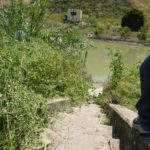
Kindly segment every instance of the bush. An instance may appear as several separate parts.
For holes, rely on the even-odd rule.
[[[27,11],[21,0],[15,6],[11,6],[0,10],[3,19],[0,20],[0,34],[2,38],[0,42],[0,115],[0,150],[15,149],[19,150],[30,149],[34,149],[34,146],[38,145],[37,141],[39,134],[39,130],[46,125],[50,112],[47,112],[47,101],[46,97],[65,96],[70,97],[73,102],[80,102],[88,99],[88,84],[85,78],[83,54],[84,53],[86,44],[78,28],[72,28],[61,26],[56,26],[53,28],[43,29],[42,19],[43,10],[41,10],[40,0],[31,7],[37,7],[37,9],[33,9],[33,11]]]
[[[43,26],[44,18],[45,20],[46,6],[46,0],[42,1],[43,0],[38,0],[33,3],[35,4],[30,4],[30,6],[24,4],[23,0],[17,0],[19,1],[14,0],[11,0],[11,2],[10,6],[3,8],[0,9],[0,19],[1,17],[0,24],[0,28],[6,32],[11,38],[14,38],[20,41],[28,40],[30,37],[31,36],[36,36]]]
[[[66,15],[64,15],[63,21],[64,23],[68,21],[67,20],[68,16]]]
[[[147,39],[148,35],[148,29],[144,27],[143,26],[140,30],[139,34],[137,36],[139,40],[141,40],[145,41]]]
[[[97,27],[98,26],[98,22],[96,18],[88,18],[87,21],[89,24],[89,26],[93,27]]]
[[[86,90],[87,86],[83,75],[82,74],[84,70],[82,65],[81,58],[70,53],[64,52],[66,51],[61,51],[61,49],[57,50],[51,48],[50,49],[48,44],[44,42],[40,41],[41,44],[39,45],[37,40],[37,42],[33,42],[33,43],[26,47],[26,49],[30,48],[30,54],[27,53],[26,59],[23,61],[22,59],[22,67],[25,71],[26,75],[25,81],[24,81],[27,86],[36,92],[36,93],[41,94],[45,97],[64,96],[69,96],[73,94],[74,94],[74,97],[78,96],[84,98],[82,99],[87,99],[86,94],[87,94]],[[82,79],[82,84],[85,89],[78,92],[80,84],[79,84]],[[76,83],[77,87],[73,86],[74,84],[72,83]],[[84,96],[83,92],[83,90],[85,94],[85,98]],[[72,87],[73,91],[70,90]],[[27,56],[30,55],[30,57]]]
[[[1,101],[0,106],[0,149],[19,149],[25,147],[25,149],[33,149],[33,144],[38,138],[39,129],[46,125],[47,117],[50,112],[47,114],[47,100],[45,97],[51,98],[57,96],[66,96],[71,98],[75,102],[79,102],[87,100],[88,96],[88,85],[84,77],[84,70],[83,63],[79,55],[75,55],[69,52],[59,49],[50,48],[49,44],[42,40],[33,38],[31,42],[16,42],[4,41],[5,45],[0,48],[0,97]]]
[[[77,57],[82,61],[84,61],[83,58],[80,57],[86,52],[88,45],[88,44],[84,37],[82,36],[81,31],[79,28],[79,27],[74,26],[70,26],[70,27],[60,24],[61,25],[57,25],[54,27],[50,27],[47,29],[42,29],[38,36],[48,43],[50,47],[53,47],[54,49],[58,49],[63,51],[67,54],[65,55],[70,55],[76,57]]]
[[[123,67],[122,56],[120,52],[116,52],[115,54],[112,54],[111,58],[112,60],[110,66],[110,67],[112,74],[111,79],[111,83],[114,89],[115,88],[118,86],[118,85],[123,75]]]
[[[124,27],[120,29],[120,34],[121,38],[126,39],[130,36],[131,32],[130,28],[126,27]]]
[[[99,26],[98,26],[94,28],[94,33],[96,36],[100,36],[98,35],[102,34],[103,30],[103,28]]]
[[[33,146],[34,142],[37,141],[37,138],[39,131],[40,128],[44,127],[45,123],[45,122],[48,118],[47,107],[46,102],[47,104],[47,100],[40,95],[36,94],[33,90],[29,89],[24,83],[25,76],[24,71],[22,67],[22,60],[26,58],[22,57],[25,56],[25,52],[17,51],[14,47],[18,45],[12,46],[12,45],[8,48],[5,44],[5,48],[0,48],[0,98],[1,101],[0,106],[0,149],[31,149],[30,146]]]
[[[121,22],[121,26],[124,27],[128,27],[133,31],[139,31],[142,26],[143,28],[145,19],[142,11],[136,9],[132,9],[132,10],[126,13],[125,16],[124,15]]]
[[[134,110],[135,109],[135,105],[138,100],[140,96],[140,89],[139,70],[139,64],[137,65],[135,65],[131,68],[122,67],[124,66],[121,60],[121,56],[120,53],[115,53],[112,58],[110,67],[112,74],[110,79],[106,84],[104,87],[103,94],[100,95],[97,99],[97,103],[103,107],[105,111],[109,113],[108,110],[108,106],[107,108],[108,103],[111,103],[123,105],[128,107]]]

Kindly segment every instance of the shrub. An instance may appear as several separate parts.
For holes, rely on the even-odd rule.
[[[48,44],[42,41],[40,41],[41,45],[38,45],[38,41],[34,42],[28,46],[25,47],[25,49],[30,49],[30,52],[25,54],[27,55],[25,60],[22,60],[22,67],[25,72],[26,76],[24,80],[25,84],[30,88],[36,92],[36,93],[41,94],[45,97],[64,96],[68,96],[73,94],[76,89],[78,90],[78,89],[80,85],[76,86],[78,87],[72,86],[74,81],[76,84],[80,82],[80,78],[84,82],[82,84],[85,89],[87,88],[86,83],[84,77],[82,74],[84,70],[82,64],[81,58],[70,53],[68,54],[67,52],[50,48]],[[74,95],[74,97],[78,95],[78,96],[86,99],[87,98],[82,95],[83,90],[81,90],[81,92],[76,91]],[[72,90],[74,91],[70,91],[70,88],[74,89]],[[79,79],[77,80],[75,82],[75,79]],[[27,56],[29,55],[30,57]]]
[[[136,9],[132,9],[132,10],[126,13],[123,17],[121,22],[121,26],[124,27],[128,27],[133,31],[138,31],[142,26],[143,28],[145,19],[142,11]]]
[[[1,99],[0,108],[0,149],[32,149],[30,148],[29,148],[37,139],[38,132],[39,128],[43,127],[44,125],[45,120],[46,122],[48,116],[46,102],[48,101],[40,95],[36,94],[33,90],[31,90],[25,86],[24,82],[23,82],[25,78],[24,75],[24,71],[22,67],[22,62],[21,62],[25,53],[20,51],[16,51],[15,46],[13,48],[12,44],[10,48],[8,48],[5,44],[5,47],[0,49],[0,101]],[[39,108],[40,112],[37,112]]]
[[[63,22],[67,22],[67,20],[68,16],[66,15],[64,15]]]
[[[93,27],[97,27],[98,26],[98,22],[96,18],[88,18],[87,20],[90,26]]]
[[[126,27],[124,27],[120,29],[120,34],[121,38],[125,39],[129,37],[131,33],[131,32],[130,28]]]
[[[112,54],[111,58],[112,60],[110,66],[110,67],[112,74],[111,79],[111,83],[114,89],[115,88],[118,86],[119,82],[121,79],[123,75],[123,67],[122,56],[120,52],[116,52],[115,54]]]
[[[148,29],[144,27],[143,26],[140,30],[139,34],[137,36],[139,40],[146,40],[148,35]]]
[[[110,80],[106,83],[104,87],[103,94],[100,95],[97,100],[97,103],[101,105],[107,113],[109,113],[108,110],[108,106],[107,108],[108,103],[112,103],[117,104],[124,105],[134,110],[135,109],[135,105],[138,100],[140,96],[140,89],[139,70],[139,64],[135,65],[131,68],[122,67],[125,65],[121,63],[120,62],[121,58],[120,53],[117,53],[113,55],[111,62],[110,68],[112,72],[112,74]]]
[[[68,27],[61,24],[61,25],[56,26],[51,28],[45,29],[44,29],[39,33],[39,37],[43,39],[44,41],[48,42],[51,47],[55,47],[55,48],[63,50],[66,54],[76,56],[81,56],[85,50],[87,46],[87,43],[83,36],[82,37],[81,30],[77,27],[73,27],[75,26]]]
[[[0,106],[0,149],[19,149],[25,146],[25,149],[33,149],[33,144],[38,138],[38,130],[44,126],[48,116],[47,109],[47,99],[44,97],[66,96],[70,97],[75,102],[80,102],[88,99],[88,85],[84,77],[84,70],[83,63],[78,55],[72,54],[60,49],[60,50],[52,48],[43,40],[34,38],[29,42],[19,42],[13,43],[9,41],[0,49],[0,97],[1,101]]]
[[[43,1],[39,0],[33,4],[31,11],[26,11],[27,8],[23,5],[22,0],[18,1],[12,0],[16,4],[1,10],[0,11],[0,19],[0,34],[2,38],[0,42],[0,115],[0,150],[29,149],[34,149],[33,145],[36,146],[40,128],[45,126],[50,112],[47,112],[47,101],[46,97],[63,96],[67,96],[76,102],[87,100],[88,96],[88,84],[85,79],[83,52],[85,49],[85,44],[84,39],[77,28],[73,28],[57,26],[55,28],[43,29],[42,19],[43,11],[41,6]]]
[[[103,30],[103,28],[99,26],[96,26],[94,29],[94,33],[97,37],[98,36],[101,34],[102,34]]]
[[[0,30],[0,36],[1,38],[0,43],[0,47],[3,47],[3,35],[4,37],[3,31]]]
[[[0,9],[0,16],[1,20],[0,21],[0,25],[1,29],[5,31],[9,36],[16,39],[20,41],[26,40],[30,38],[30,36],[36,36],[43,26],[44,18],[45,20],[46,4],[46,0],[43,1],[39,0],[35,1],[34,4],[30,4],[30,6],[24,4],[23,0],[17,0],[19,1],[13,0],[11,0],[11,2],[10,6],[3,8]]]

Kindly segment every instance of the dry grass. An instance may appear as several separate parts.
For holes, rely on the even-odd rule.
[[[129,0],[131,4],[132,4],[138,8],[139,9],[143,11],[145,16],[146,16],[146,23],[149,27],[150,23],[150,0]]]
[[[12,0],[0,0],[0,5],[4,6],[2,5],[6,6],[4,5],[9,5],[11,1]],[[26,3],[29,3],[33,0],[22,0]]]

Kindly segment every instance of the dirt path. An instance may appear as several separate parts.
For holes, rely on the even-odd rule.
[[[50,125],[49,129],[45,129],[45,133],[43,133],[42,138],[44,143],[51,141],[51,147],[49,147],[49,150],[110,150],[108,142],[112,135],[111,136],[112,128],[109,126],[104,125],[100,124],[101,116],[102,118],[104,114],[100,111],[100,109],[97,105],[93,104],[86,104],[80,107],[74,108],[72,113],[60,113],[59,116],[53,126],[53,129]]]

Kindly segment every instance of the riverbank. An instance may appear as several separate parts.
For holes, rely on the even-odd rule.
[[[140,45],[135,44],[135,45],[130,44],[126,43],[122,43],[114,41],[107,41],[88,39],[88,43],[91,45],[87,51],[86,68],[86,69],[88,73],[93,78],[91,79],[95,82],[102,82],[107,81],[108,77],[112,76],[111,75],[110,67],[111,59],[112,54],[117,52],[118,51],[120,52],[122,56],[122,60],[125,66],[129,68],[135,65],[139,62],[143,61],[146,56],[149,55],[150,51],[150,48],[146,46]]]
[[[88,39],[92,40],[96,40],[105,41],[112,42],[117,43],[115,42],[119,43],[127,45],[127,44],[139,46],[145,46],[150,47],[150,42],[135,40],[125,39],[121,39],[117,37],[107,36],[97,36],[99,37],[95,36],[90,36],[92,37],[87,36]]]

